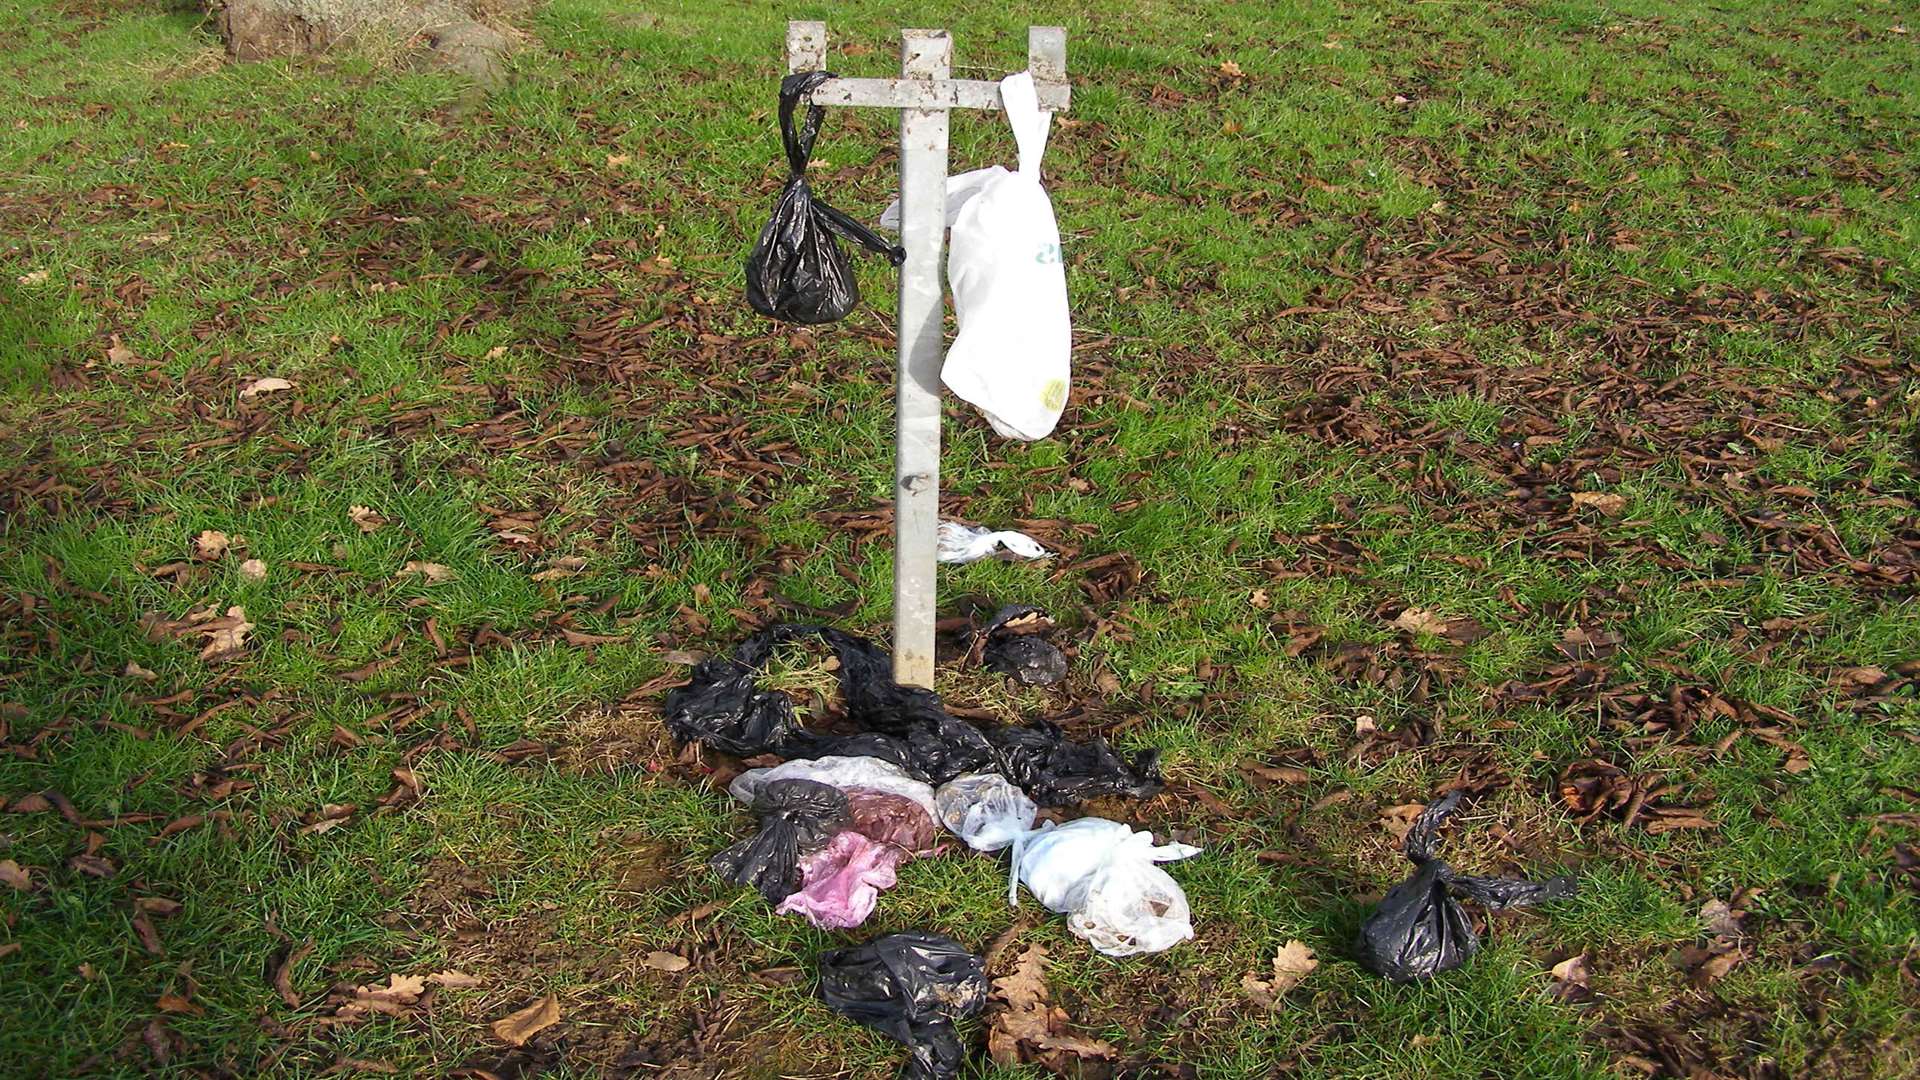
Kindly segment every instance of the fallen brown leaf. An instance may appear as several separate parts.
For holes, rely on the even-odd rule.
[[[178,913],[183,907],[181,902],[170,898],[153,896],[138,897],[134,901],[134,905],[137,910],[161,917],[169,917]]]
[[[652,951],[643,959],[642,966],[667,973],[676,973],[690,967],[690,961],[675,953],[664,951]]]
[[[1398,842],[1404,841],[1415,820],[1425,808],[1424,804],[1403,804],[1380,809],[1379,814],[1382,826]]]
[[[415,561],[408,561],[396,575],[396,577],[404,577],[412,575],[422,576],[430,584],[444,582],[452,579],[455,575],[451,569],[443,565],[431,562]]]
[[[1007,1067],[1034,1060],[1060,1072],[1071,1057],[1109,1060],[1118,1056],[1115,1047],[1103,1041],[1071,1034],[1065,1030],[1070,1022],[1064,1011],[1050,1006],[1046,976],[1046,949],[1038,944],[1027,947],[1010,974],[993,981],[994,995],[1005,1004],[989,1021],[988,1053],[995,1064]]]
[[[158,677],[155,672],[142,666],[136,662],[128,661],[122,672],[123,676],[137,678],[147,681],[152,681]]]
[[[349,508],[348,515],[353,524],[357,526],[363,534],[369,534],[377,530],[386,523],[386,519],[373,509],[362,505],[354,505]]]
[[[1310,775],[1305,769],[1292,766],[1274,766],[1252,761],[1247,761],[1240,764],[1241,770],[1250,776],[1266,782],[1278,784],[1299,784],[1308,782]]]
[[[426,981],[447,989],[463,989],[484,986],[484,981],[471,975],[454,970],[428,974]]]
[[[1571,496],[1573,504],[1577,507],[1591,508],[1608,517],[1616,517],[1624,513],[1630,502],[1625,496],[1612,493],[1601,492],[1575,491]]]
[[[107,878],[113,876],[118,870],[112,861],[102,856],[91,854],[81,854],[70,857],[68,864],[71,868],[80,873],[99,878]]]
[[[42,793],[30,793],[15,800],[7,809],[12,813],[32,813],[43,812],[52,808],[52,803]]]
[[[193,540],[192,551],[194,558],[203,561],[217,561],[225,555],[231,545],[231,538],[221,531],[207,530],[198,534]]]
[[[200,657],[204,662],[229,658],[245,650],[247,635],[255,626],[247,621],[244,607],[236,605],[228,608],[225,616],[205,623],[197,628],[198,632],[206,634],[207,640],[200,653]]]
[[[1394,619],[1393,626],[1411,633],[1424,633],[1442,636],[1446,634],[1449,624],[1447,619],[1427,609],[1410,607],[1403,611]]]
[[[16,890],[28,890],[31,886],[30,872],[13,860],[0,860],[0,883],[8,886]]]
[[[1552,996],[1564,1001],[1581,1001],[1591,997],[1587,959],[1583,953],[1561,961],[1550,970],[1555,981],[1548,991]]]
[[[161,1012],[174,1014],[199,1015],[205,1012],[203,1008],[193,1003],[186,998],[176,994],[166,993],[160,995],[156,1000],[156,1006]]]
[[[496,1037],[513,1046],[522,1046],[536,1034],[558,1022],[562,1016],[556,996],[549,995],[544,998],[493,1023],[490,1028]]]
[[[9,942],[0,945],[0,959],[19,951],[22,947],[20,943],[16,942]]]
[[[1262,979],[1252,972],[1242,977],[1242,991],[1258,1006],[1269,1011],[1277,1011],[1281,1005],[1281,999],[1319,966],[1319,962],[1311,948],[1296,940],[1290,940],[1277,949],[1271,963],[1271,979]]]
[[[292,988],[292,974],[296,966],[315,951],[316,943],[311,938],[298,947],[292,948],[273,974],[272,982],[281,999],[291,1008],[300,1008],[302,1001]]]
[[[268,567],[264,561],[256,558],[251,558],[242,562],[238,568],[238,572],[242,578],[252,581],[263,581],[268,575]]]
[[[249,400],[261,394],[277,392],[292,389],[294,384],[287,379],[276,377],[265,377],[248,382],[239,392],[239,397],[243,400]]]

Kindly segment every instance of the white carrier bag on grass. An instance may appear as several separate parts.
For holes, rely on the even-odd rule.
[[[1018,172],[995,166],[950,177],[947,183],[947,217],[951,231],[948,273],[959,329],[942,369],[942,380],[956,395],[978,408],[1001,436],[1032,441],[1051,434],[1067,401],[1070,373],[1071,331],[1061,243],[1050,200],[1040,183],[1040,167],[1052,114],[1040,110],[1031,72],[1021,72],[1000,81],[1002,103],[1018,147]],[[898,202],[881,217],[882,227],[899,228]]]

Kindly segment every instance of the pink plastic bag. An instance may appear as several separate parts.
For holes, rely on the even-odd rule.
[[[803,884],[800,890],[787,896],[776,909],[779,913],[803,913],[814,926],[826,929],[845,929],[859,926],[873,912],[879,891],[896,884],[895,868],[904,855],[900,847],[873,841],[861,833],[849,829],[838,834],[828,845],[803,859]]]
[[[936,849],[934,841],[938,830],[933,818],[914,800],[902,795],[865,788],[845,789],[851,821],[850,829],[877,843],[893,845],[909,856],[931,855]]]

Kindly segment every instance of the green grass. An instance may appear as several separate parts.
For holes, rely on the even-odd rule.
[[[1321,1077],[1906,1076],[1920,1069],[1910,977],[1920,912],[1894,850],[1920,841],[1914,559],[1920,191],[1912,123],[1920,78],[1896,5],[1600,3],[1084,5],[1030,15],[1067,24],[1075,95],[1046,156],[1078,329],[1076,397],[1055,439],[1008,445],[960,407],[949,411],[942,479],[958,514],[987,523],[1058,519],[1086,554],[1128,553],[1147,575],[1123,600],[1093,600],[1070,563],[944,569],[943,608],[972,596],[1047,605],[1083,643],[1065,691],[1012,693],[973,673],[941,672],[950,699],[1015,715],[1056,714],[1080,699],[1124,747],[1162,747],[1172,792],[1121,812],[1208,846],[1173,872],[1190,892],[1199,938],[1154,958],[1103,959],[1030,904],[1008,912],[998,862],[956,854],[912,864],[857,935],[816,932],[703,869],[748,821],[671,748],[653,712],[671,649],[721,649],[782,597],[885,631],[891,554],[830,515],[882,506],[891,488],[891,277],[861,258],[867,307],[840,325],[801,332],[753,317],[741,300],[741,262],[781,180],[772,111],[784,17],[829,18],[837,71],[883,75],[900,25],[932,18],[894,6],[552,0],[533,15],[509,85],[479,101],[457,79],[361,58],[229,66],[195,5],[167,0],[0,1],[0,535],[2,799],[55,790],[76,808],[4,814],[0,857],[28,869],[30,888],[0,893],[0,1061],[5,1075],[316,1075],[370,1061],[416,1076],[474,1068],[565,1077],[645,1073],[704,1048],[706,1069],[729,1075],[891,1075],[899,1049],[830,1015],[808,990],[815,955],[868,932],[930,927],[982,948],[1010,927],[1051,949],[1053,998],[1136,1071],[1183,1064],[1202,1077]],[[1446,850],[1472,871],[1581,872],[1580,898],[1497,924],[1475,964],[1429,985],[1391,986],[1359,970],[1347,948],[1372,896],[1404,870],[1378,815],[1463,776],[1485,782]],[[820,191],[869,218],[892,196],[894,118],[840,110],[821,137]],[[1714,825],[1656,834],[1613,813],[1581,825],[1558,792],[1563,771],[1588,758],[1614,763]],[[399,1016],[329,1025],[334,990],[451,969],[480,978]],[[966,77],[1018,67],[1029,13],[983,7],[947,15]],[[1708,940],[1700,906],[1750,889],[1740,965],[1698,986],[1674,957]],[[254,627],[240,657],[214,664],[141,622],[240,606]],[[1296,937],[1324,962],[1275,1015],[1242,998],[1239,980]],[[565,1019],[514,1058],[486,1024],[549,992]],[[954,167],[1003,161],[1011,149],[995,117],[954,117]],[[1470,645],[1392,629],[1404,605],[1481,625]],[[1318,755],[1302,785],[1256,785],[1241,762],[1306,749]],[[1570,1005],[1548,994],[1554,962],[1585,952],[1594,999]],[[139,897],[178,899],[151,953],[135,925]],[[1570,631],[1619,636],[1579,680]],[[1862,698],[1844,672],[1873,666],[1894,680],[1890,694]],[[1573,491],[1623,496],[1618,516],[1566,507]],[[1356,717],[1421,738],[1355,745]],[[222,561],[190,557],[204,529],[234,538]],[[287,1004],[270,976],[307,941]],[[673,976],[640,965],[657,948],[695,961]],[[94,846],[113,872],[96,878],[69,863]],[[357,807],[344,825],[313,831],[329,803]],[[382,807],[404,767],[421,795]],[[268,375],[294,388],[240,399]]]

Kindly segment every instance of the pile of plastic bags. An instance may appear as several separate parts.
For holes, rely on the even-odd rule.
[[[1156,863],[1196,855],[1200,849],[1178,844],[1154,847],[1151,835],[1099,817],[1034,827],[1040,806],[1068,806],[1099,795],[1151,796],[1163,786],[1153,751],[1126,758],[1098,738],[1076,742],[1056,725],[1040,724],[983,729],[949,714],[932,691],[895,684],[889,655],[864,640],[830,628],[780,624],[741,643],[731,654],[706,660],[665,701],[666,723],[676,738],[744,757],[768,754],[788,759],[776,766],[752,769],[735,778],[728,791],[761,819],[758,832],[712,858],[711,867],[726,879],[755,889],[781,912],[802,914],[818,927],[847,929],[865,922],[904,861],[936,853],[942,826],[980,853],[1010,848],[1011,903],[1022,881],[1046,907],[1069,916],[1069,928],[1106,954],[1120,956],[1166,949],[1193,935],[1185,894]],[[824,734],[802,728],[785,693],[760,689],[756,672],[780,645],[814,638],[832,647],[852,733]],[[1008,608],[984,636],[989,644],[1002,639],[1002,627],[1037,610]],[[1029,657],[1043,657],[1052,646],[1037,635],[1023,635]]]

